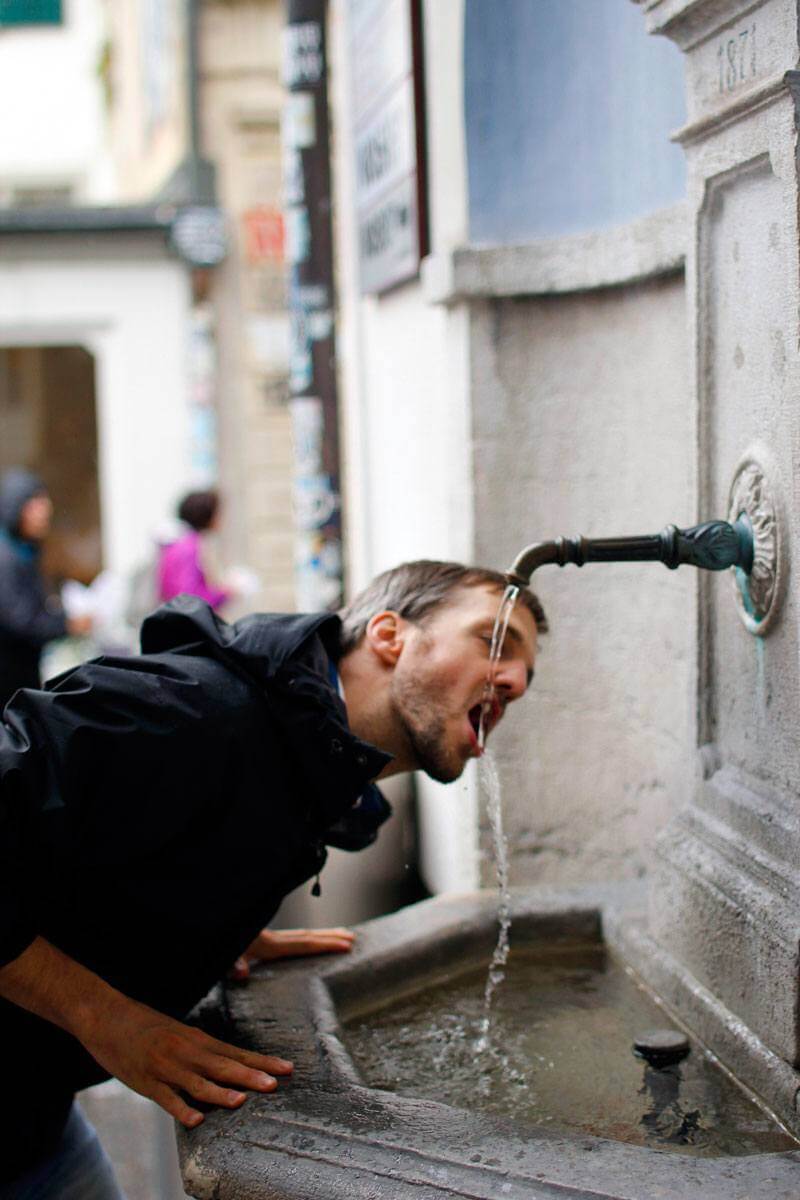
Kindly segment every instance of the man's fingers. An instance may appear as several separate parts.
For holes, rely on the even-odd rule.
[[[313,945],[320,949],[350,949],[355,939],[354,932],[343,929],[325,929],[321,930],[308,931],[303,940],[306,944]]]
[[[321,929],[263,930],[258,939],[248,948],[248,952],[255,958],[266,960],[306,955],[347,952],[351,950],[356,935],[352,931],[343,927]]]
[[[208,1038],[207,1048],[215,1053],[216,1058],[235,1063],[239,1063],[256,1070],[279,1075],[287,1075],[293,1072],[293,1063],[289,1060],[234,1046],[220,1041],[216,1039]]]
[[[205,1062],[198,1069],[204,1077],[212,1078],[220,1083],[229,1084],[261,1092],[270,1092],[276,1090],[277,1082],[274,1075],[258,1067],[253,1067],[227,1057],[216,1057]]]
[[[323,937],[338,937],[353,940],[355,936],[353,931],[345,927],[329,927],[325,928],[270,930],[271,935],[278,941]]]
[[[244,1092],[220,1086],[199,1074],[187,1073],[174,1081],[177,1087],[193,1099],[212,1105],[216,1105],[228,1108],[237,1108],[245,1101],[246,1096]],[[273,1079],[273,1088],[278,1085]]]
[[[248,978],[250,974],[250,968],[248,960],[245,956],[240,956],[235,961],[229,972],[229,978],[240,981]]]
[[[240,1051],[237,1057],[238,1061],[247,1067],[258,1072],[265,1072],[272,1075],[287,1076],[293,1072],[293,1062],[277,1057],[249,1051]]]
[[[153,1088],[149,1094],[151,1099],[176,1120],[189,1129],[196,1127],[204,1120],[203,1114],[197,1110],[192,1108],[168,1086],[160,1084]]]
[[[343,927],[333,928],[284,930],[269,931],[272,937],[278,945],[285,945],[324,944],[328,942],[335,942],[352,944],[355,937],[353,931]]]

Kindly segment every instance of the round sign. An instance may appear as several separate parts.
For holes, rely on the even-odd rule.
[[[183,208],[176,214],[171,227],[171,240],[174,247],[181,257],[193,266],[206,267],[218,265],[225,257],[227,250],[227,237],[223,213],[218,207],[209,205]]]

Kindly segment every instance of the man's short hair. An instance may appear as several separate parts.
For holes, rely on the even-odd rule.
[[[420,623],[440,606],[446,603],[455,591],[466,587],[489,586],[502,593],[509,583],[501,572],[485,568],[466,566],[458,563],[429,560],[418,560],[402,564],[379,575],[338,613],[342,621],[341,638],[341,653],[348,653],[359,644],[373,615],[384,610],[392,610],[409,621]],[[537,596],[528,588],[520,588],[519,601],[532,615],[539,633],[547,632],[548,624],[544,610]]]

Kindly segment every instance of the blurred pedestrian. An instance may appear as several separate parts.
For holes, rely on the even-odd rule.
[[[55,595],[48,594],[40,569],[41,546],[49,531],[52,515],[52,502],[44,484],[38,476],[23,468],[10,468],[5,474],[0,485],[0,711],[19,687],[38,688],[40,684],[40,661],[43,648],[49,641],[69,635],[83,635],[91,630],[91,617],[66,618]]]
[[[177,514],[186,529],[178,538],[160,549],[158,565],[158,585],[159,601],[164,602],[182,594],[193,595],[205,600],[212,608],[218,609],[233,597],[230,590],[215,586],[209,581],[203,563],[204,535],[218,528],[220,509],[219,493],[213,490],[189,492],[179,503]]]

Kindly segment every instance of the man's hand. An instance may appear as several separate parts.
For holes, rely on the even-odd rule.
[[[245,1100],[244,1089],[271,1093],[278,1085],[274,1076],[291,1074],[291,1062],[228,1045],[123,995],[104,980],[39,937],[17,958],[0,969],[0,995],[73,1035],[106,1070],[139,1093],[153,1100],[189,1129],[202,1122],[204,1115],[183,1097],[235,1109]]]
[[[275,1091],[277,1084],[276,1075],[285,1076],[292,1072],[292,1064],[286,1060],[238,1048],[211,1037],[200,1030],[183,1024],[117,993],[118,1002],[98,1020],[92,1021],[81,1039],[91,1054],[110,1073],[136,1091],[154,1101],[187,1128],[193,1128],[203,1121],[203,1114],[185,1099],[236,1109],[246,1098],[244,1089],[265,1093]]]
[[[235,962],[230,974],[233,979],[242,980],[248,978],[252,961],[264,961],[309,955],[350,952],[356,935],[346,928],[331,928],[326,929],[264,930]]]

